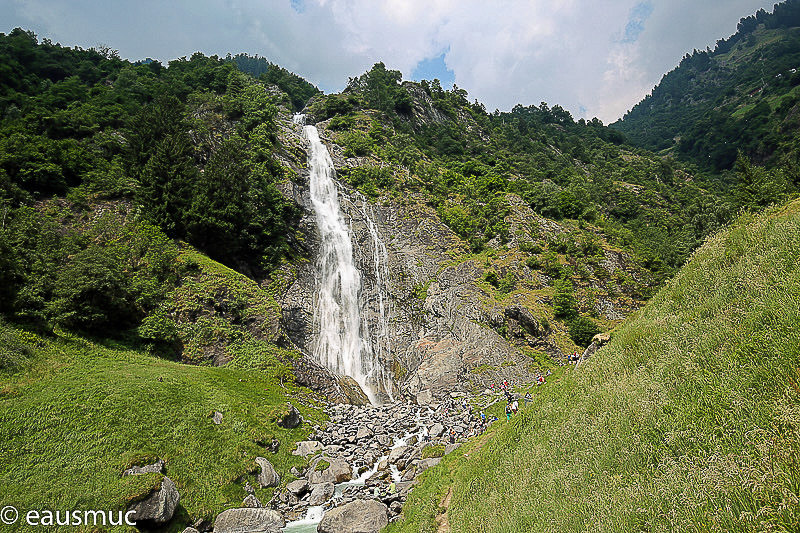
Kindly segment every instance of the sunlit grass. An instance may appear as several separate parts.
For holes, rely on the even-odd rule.
[[[389,531],[434,531],[439,503],[451,484],[454,490],[448,516],[453,531],[797,531],[800,527],[800,375],[800,201],[757,217],[744,216],[732,229],[711,239],[657,296],[617,332],[610,344],[582,366],[550,384],[510,423],[497,424],[486,446],[466,457],[457,451],[428,473],[405,507],[406,522],[393,525]]]

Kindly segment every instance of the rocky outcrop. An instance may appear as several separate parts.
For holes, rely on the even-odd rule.
[[[226,510],[217,517],[214,523],[214,533],[280,533],[285,525],[283,517],[277,512],[273,510],[261,508],[240,508]]]
[[[378,533],[384,527],[388,525],[388,508],[384,503],[374,500],[357,500],[326,512],[317,529],[318,533]]]
[[[179,502],[180,496],[174,483],[169,477],[164,477],[159,486],[155,488],[144,498],[131,504],[127,508],[128,512],[134,512],[133,518],[138,523],[142,523],[165,524],[171,520]]]
[[[334,483],[330,482],[314,484],[309,497],[308,505],[311,506],[321,505],[328,501],[333,496],[335,489]]]
[[[596,334],[593,338],[591,343],[582,354],[577,363],[580,363],[589,358],[601,347],[608,343],[611,337],[609,332]]]

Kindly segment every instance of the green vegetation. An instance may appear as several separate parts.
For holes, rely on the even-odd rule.
[[[199,518],[211,519],[224,509],[241,506],[246,481],[257,488],[255,456],[266,456],[283,476],[304,461],[290,454],[294,442],[306,438],[312,425],[323,420],[320,412],[296,401],[306,393],[287,379],[281,382],[260,371],[184,365],[111,344],[99,344],[69,335],[43,338],[0,321],[0,399],[2,444],[0,448],[0,481],[4,488],[5,504],[24,509],[52,508],[124,510],[125,504],[158,482],[158,478],[120,477],[124,469],[162,459],[166,462],[166,473],[175,483],[182,499],[170,531],[179,531]],[[276,419],[291,398],[307,422],[295,430],[277,427]],[[264,448],[275,438],[282,443],[276,455]],[[266,502],[274,489],[256,489],[257,497]],[[223,413],[222,423],[216,426],[210,416],[216,411]]]
[[[437,445],[429,444],[424,447],[421,455],[422,459],[444,457],[445,447],[442,445]]]
[[[226,61],[231,61],[242,71],[268,84],[275,85],[286,94],[291,101],[291,105],[294,110],[300,111],[312,97],[320,93],[318,89],[301,77],[286,70],[281,67],[270,62],[265,58],[241,53],[234,56],[226,55]]]
[[[727,39],[720,39],[713,50],[695,50],[683,58],[679,66],[664,76],[658,86],[618,122],[612,125],[637,145],[655,151],[668,150],[677,157],[703,170],[720,176],[719,193],[723,194],[733,181],[731,173],[739,152],[757,163],[785,169],[793,179],[793,188],[797,191],[798,181],[797,141],[792,133],[797,129],[800,98],[800,74],[796,70],[800,64],[800,2],[789,0],[776,5],[772,14],[762,10],[741,20],[736,33]]]
[[[435,531],[440,502],[451,486],[453,493],[447,517],[454,531],[582,531],[589,527],[603,531],[792,531],[800,527],[798,458],[800,454],[800,381],[798,352],[800,311],[800,200],[783,207],[771,209],[759,216],[745,215],[730,229],[709,240],[649,304],[618,330],[610,343],[586,363],[549,385],[509,423],[495,426],[485,447],[447,455],[441,465],[426,472],[404,509],[405,521],[391,526],[389,531]]]
[[[599,227],[609,243],[634,253],[660,280],[672,273],[707,235],[720,227],[728,219],[728,208],[700,186],[686,179],[687,173],[673,163],[625,146],[623,136],[598,121],[576,121],[560,106],[517,106],[510,112],[489,114],[481,104],[468,102],[464,89],[443,90],[437,82],[400,82],[400,74],[378,63],[368,72],[351,81],[344,93],[316,98],[310,106],[311,116],[325,121],[347,157],[366,157],[371,163],[343,171],[342,178],[369,197],[420,198],[435,209],[440,219],[477,252],[491,242],[507,243],[513,194],[538,213],[550,218],[576,220]]]
[[[0,201],[5,216],[53,195],[67,196],[77,208],[86,208],[91,200],[129,199],[141,208],[143,217],[170,237],[184,239],[220,261],[251,275],[262,275],[286,256],[297,209],[283,198],[274,185],[283,178],[283,171],[273,156],[277,129],[275,118],[282,97],[271,94],[266,86],[239,72],[231,62],[198,54],[170,62],[167,68],[156,62],[133,64],[119,59],[114,52],[65,48],[45,40],[39,43],[34,34],[17,29],[7,35],[0,33],[0,63],[3,69],[0,85]]]

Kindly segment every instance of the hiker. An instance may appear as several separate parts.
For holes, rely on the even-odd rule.
[[[449,436],[450,444],[455,444],[456,438],[456,436],[454,431],[451,427]]]
[[[524,397],[524,405],[527,406],[528,402],[531,401],[532,401],[532,396],[530,392],[527,392]]]
[[[480,415],[481,423],[485,425],[486,423],[486,416],[484,412],[482,411],[481,410]]]
[[[512,414],[511,403],[507,404],[505,411],[507,419],[507,421],[510,421]]]
[[[512,411],[515,415],[517,413],[518,409],[518,401],[515,399],[512,404]]]

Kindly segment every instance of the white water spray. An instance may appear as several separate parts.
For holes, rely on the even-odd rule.
[[[315,330],[319,332],[314,344],[314,356],[319,362],[335,372],[352,377],[364,391],[372,404],[378,404],[376,385],[384,385],[384,375],[377,354],[372,348],[367,323],[361,316],[361,275],[354,262],[351,234],[341,214],[333,162],[315,126],[306,125],[303,129],[305,137],[310,142],[309,159],[311,200],[321,239],[320,253],[317,264],[318,284],[314,314]],[[382,321],[384,314],[383,295],[381,292],[379,305]],[[380,331],[379,349],[383,350],[385,331]],[[376,231],[368,216],[371,234]],[[380,251],[376,248],[375,254],[386,253],[384,246]],[[304,119],[295,117],[295,122],[302,124]],[[375,274],[386,275],[383,271]],[[381,322],[379,329],[385,328]]]

